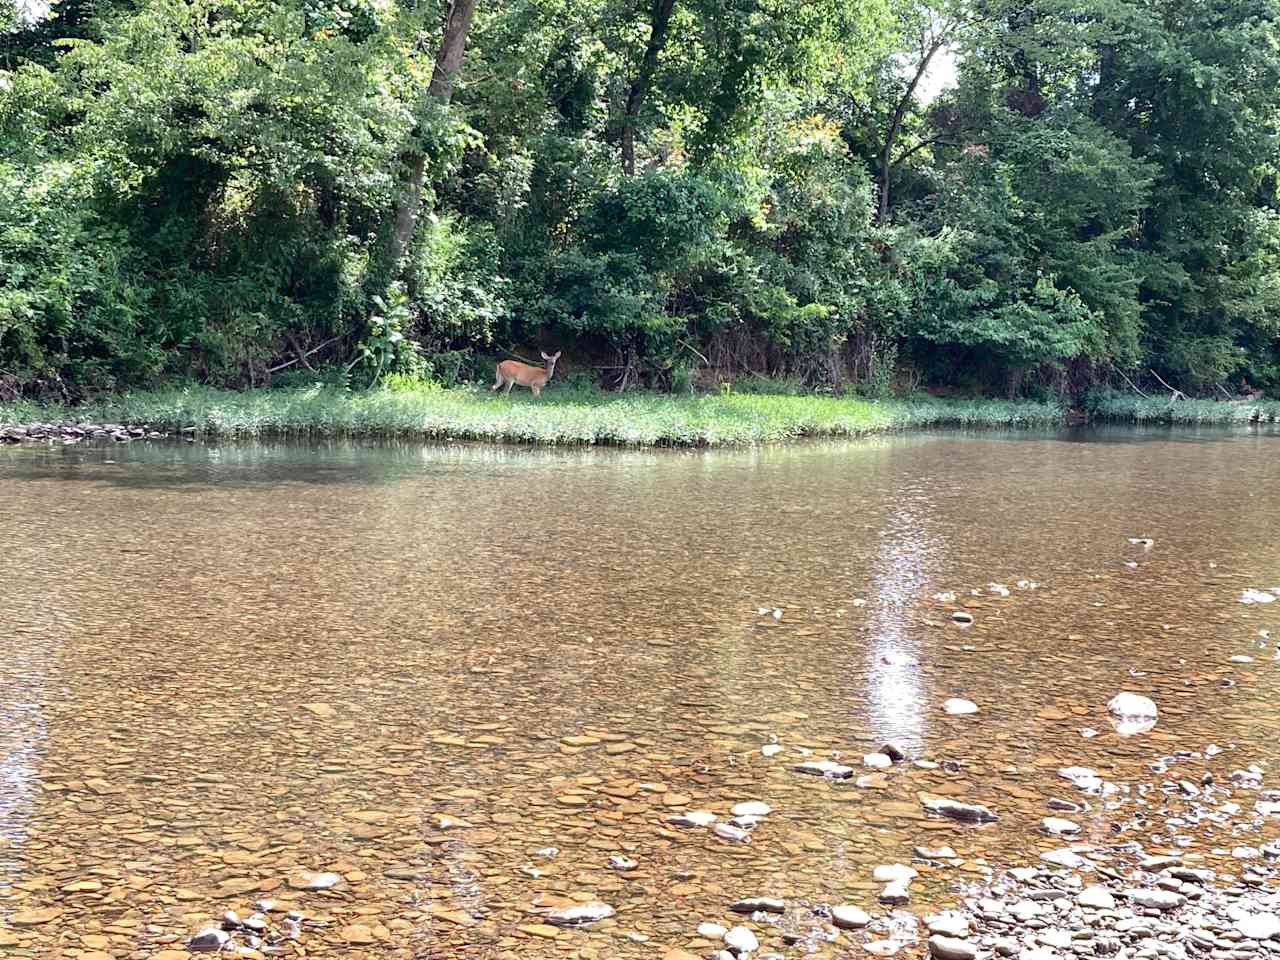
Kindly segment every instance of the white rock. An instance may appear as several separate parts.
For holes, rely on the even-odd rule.
[[[849,779],[854,773],[853,768],[827,760],[819,761],[807,761],[798,765],[794,769],[798,772],[835,779]]]
[[[887,884],[878,897],[882,902],[890,904],[905,904],[910,900],[910,894],[906,881],[899,881]]]
[[[924,922],[930,933],[959,938],[967,935],[970,931],[970,925],[967,917],[956,911],[945,911],[940,913],[926,916]]]
[[[1095,885],[1086,888],[1077,895],[1076,901],[1080,906],[1093,909],[1108,910],[1115,908],[1115,900],[1112,894],[1104,887]]]
[[[1160,889],[1135,889],[1130,891],[1130,901],[1133,905],[1161,911],[1166,911],[1174,909],[1185,902],[1185,897],[1177,893]]]
[[[863,948],[866,952],[870,953],[875,956],[884,957],[890,957],[896,955],[904,945],[904,941],[891,940],[884,940],[872,941],[865,944]]]
[[[954,622],[961,624],[971,624],[974,618],[970,613],[963,611],[957,611],[952,613],[951,618]]]
[[[1072,821],[1056,817],[1047,817],[1042,819],[1041,824],[1044,830],[1051,835],[1069,835],[1079,833],[1081,829],[1080,825]]]
[[[728,930],[727,928],[719,924],[711,922],[705,922],[699,925],[696,932],[701,937],[714,941],[723,939]]]
[[[781,745],[772,743],[762,746],[761,751],[762,755],[766,757],[772,757],[779,753],[783,752],[784,749]]]
[[[677,826],[688,827],[706,827],[717,821],[717,815],[708,811],[696,810],[686,812],[666,818],[666,822]]]
[[[971,701],[958,698],[951,698],[944,702],[943,707],[944,712],[950,715],[968,715],[976,713],[978,709],[977,705]]]
[[[1158,710],[1154,701],[1147,697],[1127,692],[1120,692],[1108,704],[1108,710],[1114,716],[1125,719],[1145,719],[1158,717]]]
[[[848,905],[840,905],[831,907],[832,922],[839,929],[860,929],[867,926],[871,921],[870,915],[856,906]]]
[[[1251,588],[1243,591],[1238,602],[1245,604],[1267,604],[1276,601],[1276,596],[1269,592]]]
[[[977,823],[994,822],[998,820],[998,816],[985,806],[978,804],[968,804],[946,797],[932,796],[922,800],[922,804],[926,810],[954,819],[966,822]]]
[[[874,768],[889,768],[892,764],[892,760],[888,755],[876,752],[864,755],[863,760],[863,765]]]
[[[613,916],[616,911],[611,906],[602,902],[591,902],[549,912],[546,916],[548,922],[557,926],[577,926],[589,924]]]
[[[1049,851],[1040,855],[1040,859],[1053,864],[1073,869],[1078,869],[1088,865],[1089,861],[1070,848],[1063,848]]]
[[[900,882],[908,882],[919,874],[915,868],[901,864],[878,865],[874,871],[873,876],[876,881],[885,883]]]
[[[928,946],[930,956],[936,960],[975,960],[977,953],[976,947],[966,941],[946,936],[937,935],[929,937]]]
[[[734,805],[731,812],[736,816],[761,817],[766,816],[770,813],[772,808],[766,803],[759,801],[744,801]]]
[[[730,905],[730,910],[738,913],[751,914],[762,911],[770,913],[783,914],[786,909],[785,900],[769,897],[752,897],[739,900]]]
[[[759,948],[759,942],[755,934],[748,928],[744,926],[736,926],[728,931],[724,937],[725,944],[733,952],[739,955],[748,954]]]
[[[959,856],[951,846],[942,846],[934,848],[920,846],[916,846],[913,850],[914,856],[924,859],[929,859],[946,860],[955,859]]]
[[[1235,655],[1230,658],[1230,662],[1241,663],[1250,663],[1254,662],[1254,658],[1247,655]]]
[[[718,823],[712,828],[715,835],[723,839],[743,843],[749,843],[751,840],[750,834],[745,830],[727,823]]]
[[[1235,926],[1244,938],[1261,941],[1280,937],[1280,917],[1272,913],[1260,913],[1246,916],[1237,920]]]

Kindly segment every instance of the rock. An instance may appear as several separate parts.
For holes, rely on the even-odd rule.
[[[1235,928],[1244,938],[1261,941],[1271,939],[1280,939],[1280,917],[1273,913],[1259,913],[1245,916],[1236,920]]]
[[[772,808],[766,803],[759,801],[744,801],[734,805],[731,811],[735,816],[740,816],[761,817],[766,816],[772,812]]]
[[[771,743],[761,747],[761,754],[767,758],[771,757],[779,753],[783,752],[784,748],[780,745]]]
[[[548,912],[545,918],[549,924],[563,927],[584,925],[600,921],[614,915],[615,909],[606,903],[596,901]]]
[[[901,762],[907,760],[907,754],[900,746],[893,742],[887,742],[881,746],[879,752],[887,756],[894,762]]]
[[[724,935],[724,943],[732,953],[739,956],[753,952],[759,947],[759,942],[755,934],[748,928],[744,926],[735,926]]]
[[[819,761],[807,761],[797,765],[793,769],[797,772],[834,779],[849,779],[854,773],[853,768],[827,760]]]
[[[688,811],[684,813],[666,818],[665,822],[682,827],[706,827],[717,821],[717,816],[711,812],[698,810],[699,811]]]
[[[1104,887],[1095,885],[1084,889],[1076,896],[1076,904],[1091,909],[1106,910],[1114,909],[1116,904],[1114,896]]]
[[[1081,829],[1079,825],[1072,821],[1055,817],[1047,817],[1042,819],[1041,825],[1044,830],[1051,835],[1069,835],[1079,833]]]
[[[904,904],[910,901],[910,894],[906,881],[898,881],[889,884],[882,890],[879,896],[880,901],[889,904]]]
[[[943,704],[943,708],[944,712],[950,715],[968,715],[976,713],[978,709],[977,705],[971,701],[959,698],[952,698],[947,700]]]
[[[340,929],[339,936],[349,944],[358,945],[366,945],[374,943],[376,939],[370,927],[363,924],[350,924]]]
[[[1077,766],[1058,769],[1059,775],[1073,783],[1077,788],[1090,792],[1101,792],[1103,788],[1103,782],[1096,772],[1090,768]]]
[[[290,887],[295,889],[316,891],[329,889],[340,883],[342,878],[337,873],[326,872],[324,873],[303,873],[291,877],[288,882]]]
[[[1186,898],[1180,894],[1160,889],[1134,889],[1129,891],[1130,903],[1136,906],[1162,911],[1167,911],[1175,909],[1184,903]]]
[[[974,619],[970,613],[963,611],[956,611],[951,614],[951,621],[961,624],[972,624]]]
[[[625,856],[620,855],[610,856],[608,863],[610,868],[621,872],[628,872],[634,870],[638,867],[637,861]]]
[[[927,795],[923,795],[921,799],[922,805],[930,812],[965,822],[976,823],[994,822],[998,820],[998,816],[985,806],[976,804],[967,804],[950,798]]]
[[[890,957],[896,955],[905,944],[901,941],[889,939],[867,942],[862,949],[875,956],[884,957]]]
[[[888,883],[897,882],[907,883],[918,875],[918,871],[910,866],[899,864],[878,865],[873,872],[873,876],[876,881]]]
[[[957,859],[958,855],[952,847],[948,846],[942,846],[934,848],[920,846],[916,846],[913,850],[914,855],[922,859],[933,860],[946,860]]]
[[[231,930],[239,929],[243,923],[235,911],[229,910],[223,913],[222,924],[224,929]]]
[[[863,762],[864,766],[880,769],[887,768],[892,765],[892,760],[888,755],[881,753],[870,753],[863,756]]]
[[[965,937],[970,931],[970,923],[966,916],[957,911],[945,911],[940,913],[926,916],[923,921],[931,934],[937,934],[947,937]]]
[[[1078,869],[1088,865],[1089,861],[1070,848],[1062,848],[1040,854],[1040,859],[1046,862],[1072,869]]]
[[[860,929],[867,926],[871,921],[870,915],[856,906],[848,905],[832,906],[830,910],[833,924],[839,929]]]
[[[1158,717],[1158,711],[1155,703],[1147,697],[1127,692],[1120,692],[1108,704],[1108,710],[1113,716],[1124,719],[1146,719]]]
[[[1046,801],[1046,805],[1049,809],[1062,812],[1078,813],[1083,811],[1084,805],[1068,800],[1052,797]]]
[[[213,928],[208,928],[193,935],[185,946],[189,952],[215,952],[220,951],[230,938],[229,934],[219,929]]]
[[[749,832],[739,827],[726,823],[716,823],[713,829],[714,834],[723,839],[735,842],[745,843],[749,843],[751,839]]]
[[[937,960],[976,960],[977,954],[976,948],[966,941],[942,935],[934,935],[929,938],[928,945],[930,956]]]
[[[704,922],[698,926],[696,931],[699,936],[705,939],[714,941],[722,939],[728,931],[727,928],[719,924],[711,922]]]
[[[780,914],[784,913],[786,908],[783,900],[767,897],[755,897],[741,899],[731,904],[729,908],[733,912],[745,914],[751,914],[759,911]]]
[[[330,704],[321,702],[301,704],[301,708],[322,719],[328,719],[332,718],[336,715],[336,711]]]
[[[46,908],[21,910],[8,917],[8,922],[14,926],[36,926],[50,922],[62,916],[64,910],[54,907]]]

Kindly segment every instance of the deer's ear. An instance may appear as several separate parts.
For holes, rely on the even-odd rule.
[[[553,356],[548,359],[558,360],[559,359],[561,355],[561,351],[557,351]]]
[[[546,360],[553,359],[544,352],[546,351],[540,351],[541,357]]]

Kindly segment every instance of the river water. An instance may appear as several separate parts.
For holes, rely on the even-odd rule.
[[[1117,785],[1160,780],[1149,765],[1172,756],[1168,777],[1199,779],[1280,760],[1280,669],[1269,630],[1280,638],[1280,603],[1240,603],[1243,591],[1280,589],[1280,435],[1258,431],[1117,432],[930,434],[730,452],[535,450],[472,446],[138,444],[0,449],[0,948],[19,956],[177,958],[187,937],[234,909],[244,918],[265,898],[272,942],[290,909],[305,915],[280,955],[313,957],[648,958],[708,953],[699,922],[736,923],[726,905],[745,895],[858,905],[881,917],[875,866],[911,862],[913,846],[952,846],[954,861],[917,864],[908,912],[954,901],[959,886],[1064,844],[1039,829],[1049,797],[1081,797],[1057,770],[1084,764]],[[1215,864],[1236,844],[1274,838],[1273,817],[1226,825],[1173,817],[1134,791],[1074,815],[1084,843],[1129,839]],[[742,843],[666,821],[692,809],[729,817],[733,804],[756,799],[773,808]],[[749,921],[767,953],[855,957],[866,932],[785,947],[783,926]],[[1122,689],[1153,698],[1161,711],[1153,731],[1119,736],[1105,706]],[[920,792],[988,805],[1001,819],[978,828],[925,814]],[[547,926],[545,910],[588,901],[608,902],[617,915],[582,929]],[[832,758],[858,768],[855,778],[836,782],[795,772],[798,762]],[[862,757],[892,740],[910,757],[886,770],[862,769]],[[972,700],[976,714],[945,714],[948,697]],[[327,890],[298,889],[331,872]]]

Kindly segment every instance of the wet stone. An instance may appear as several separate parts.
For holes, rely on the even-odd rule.
[[[798,764],[793,768],[796,772],[833,779],[847,779],[853,776],[854,768],[826,760],[819,761],[808,761]]]
[[[749,928],[742,926],[735,926],[726,933],[723,939],[725,944],[732,953],[739,956],[753,952],[759,948],[759,941],[755,934]]]
[[[976,960],[977,954],[977,948],[966,941],[951,937],[939,935],[929,937],[928,944],[929,954],[936,960]]]
[[[759,911],[779,914],[785,913],[786,908],[784,900],[767,897],[753,897],[741,899],[732,903],[729,908],[733,912],[745,914],[751,914]]]
[[[230,938],[228,933],[216,928],[208,928],[192,936],[186,944],[186,949],[191,952],[217,952],[221,950]]]
[[[837,928],[849,930],[854,929],[860,929],[870,924],[871,920],[870,915],[858,907],[850,905],[839,905],[830,908],[832,922]]]
[[[548,912],[545,916],[546,921],[553,925],[566,927],[590,924],[613,916],[615,912],[614,907],[602,902],[590,902],[583,904]]]

